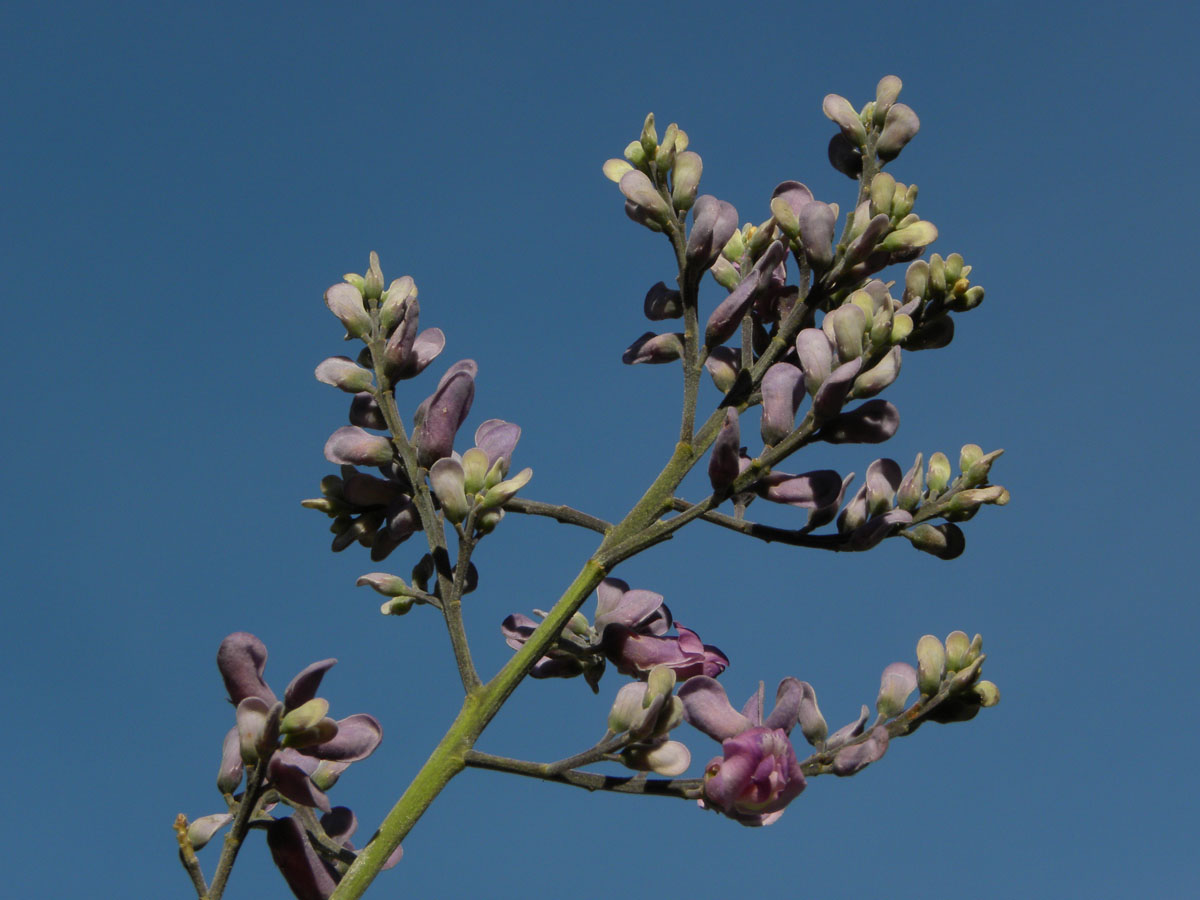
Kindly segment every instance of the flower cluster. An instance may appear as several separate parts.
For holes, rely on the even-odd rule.
[[[717,676],[728,666],[728,660],[718,648],[703,643],[696,633],[675,622],[661,595],[651,591],[631,588],[621,579],[605,578],[598,587],[596,613],[592,624],[579,612],[574,616],[549,652],[536,663],[530,674],[536,678],[583,676],[595,691],[608,661],[621,673],[644,680],[657,665],[670,669],[681,682],[698,675]],[[539,625],[524,614],[512,614],[501,623],[502,634],[512,649],[520,648]],[[668,634],[674,628],[676,635]]]
[[[356,714],[337,721],[327,716],[329,702],[317,696],[321,680],[337,660],[328,658],[308,665],[290,681],[281,701],[262,678],[267,656],[265,645],[253,634],[238,632],[223,639],[216,659],[231,702],[236,706],[236,725],[225,735],[217,785],[231,807],[230,812],[198,818],[188,830],[193,849],[199,849],[234,818],[234,812],[247,802],[253,807],[265,800],[260,813],[268,818],[268,843],[277,865],[297,896],[327,896],[341,874],[334,862],[317,852],[336,848],[353,851],[348,839],[354,830],[354,814],[346,807],[332,807],[326,793],[349,765],[372,754],[383,738],[380,723],[370,715]],[[323,845],[293,815],[277,819],[268,814],[276,802],[277,797],[299,810],[322,810]],[[305,892],[305,886],[330,886],[324,893]],[[245,778],[245,792],[235,794]]]

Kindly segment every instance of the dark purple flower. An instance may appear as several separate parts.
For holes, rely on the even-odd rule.
[[[605,627],[601,640],[601,647],[605,655],[617,668],[620,673],[643,678],[657,665],[663,665],[673,670],[681,682],[697,676],[716,677],[729,665],[728,659],[717,647],[703,644],[696,633],[676,623],[677,637],[642,634],[625,625],[615,623]]]
[[[653,364],[662,364],[675,361],[683,355],[683,335],[679,333],[656,334],[652,332],[646,332],[623,352],[622,362],[628,365],[644,363]]]
[[[335,659],[322,660],[305,667],[290,683],[281,702],[261,678],[268,652],[262,642],[252,634],[238,631],[223,640],[218,652],[218,666],[232,702],[237,705],[237,724],[225,737],[218,783],[223,792],[233,792],[241,780],[243,767],[269,756],[268,775],[271,784],[289,801],[328,810],[328,800],[311,778],[323,762],[347,763],[368,757],[381,742],[382,728],[372,716],[360,714],[336,721],[326,716],[329,704],[315,695],[326,672],[336,663]]]
[[[441,379],[435,392],[422,403],[414,415],[414,427],[412,441],[417,450],[419,464],[427,467],[437,460],[451,455],[455,436],[470,410],[474,396],[475,386],[474,382],[478,369],[474,360],[461,360],[450,367]]]
[[[710,195],[703,195],[696,199],[692,209],[693,223],[689,233],[685,252],[688,262],[702,270],[711,267],[737,229],[738,216],[735,207]]]
[[[731,406],[727,408],[724,422],[713,444],[708,471],[710,482],[714,492],[723,490],[735,480],[739,473],[740,427],[737,409]]]

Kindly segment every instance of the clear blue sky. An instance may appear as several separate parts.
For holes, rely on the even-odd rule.
[[[981,631],[1003,702],[967,725],[925,727],[855,779],[816,778],[777,825],[749,830],[676,801],[596,795],[502,775],[470,772],[454,782],[406,842],[405,860],[378,884],[378,897],[725,896],[743,891],[819,896],[1123,897],[1179,895],[1195,885],[1196,801],[1195,373],[1190,265],[1196,248],[1195,13],[1171,4],[809,4],[528,4],[252,4],[14,4],[2,14],[5,115],[2,250],[7,299],[4,343],[6,655],[14,736],[8,755],[5,889],[10,897],[187,897],[190,888],[172,850],[172,817],[219,811],[214,783],[222,736],[232,720],[213,659],[222,635],[243,628],[265,639],[276,686],[314,658],[340,657],[325,690],[337,713],[372,712],[384,723],[384,746],[335,788],[369,834],[451,719],[460,693],[441,626],[432,614],[384,620],[355,576],[376,568],[361,551],[330,555],[325,519],[298,506],[328,470],[321,445],[344,418],[344,397],[311,379],[315,363],[344,349],[321,292],[379,250],[387,278],[410,273],[420,286],[423,324],[445,330],[449,347],[430,374],[401,388],[400,410],[411,413],[449,361],[476,358],[479,390],[464,436],[493,415],[524,426],[514,463],[536,471],[525,495],[619,518],[666,457],[676,434],[678,375],[670,368],[622,367],[620,352],[643,331],[642,294],[672,271],[666,242],[629,223],[599,165],[636,137],[646,111],[684,126],[705,162],[703,189],[735,204],[742,220],[764,220],[773,185],[793,177],[846,208],[852,184],[827,166],[821,98],[831,90],[863,103],[882,74],[898,73],[923,129],[890,172],[921,187],[918,213],[938,224],[940,252],[962,251],[988,295],[945,351],[911,355],[889,397],[901,409],[902,428],[889,445],[828,448],[788,467],[862,471],[877,454],[901,460],[970,442],[1008,451],[992,471],[1014,500],[967,523],[967,554],[946,564],[893,541],[864,556],[755,545],[698,526],[620,569],[621,578],[665,594],[675,614],[734,660],[723,680],[735,700],[788,674],[813,682],[834,727],[874,698],[880,670],[928,632]],[[593,546],[592,536],[512,515],[478,552],[483,585],[466,603],[470,634],[485,673],[508,658],[497,626],[506,613],[549,606]],[[602,733],[616,679],[595,699],[581,682],[527,683],[478,744],[490,752],[549,760],[583,749]],[[259,841],[235,871],[230,898],[285,896]],[[716,745],[689,731],[697,772]],[[406,545],[388,563],[404,575],[416,557]]]

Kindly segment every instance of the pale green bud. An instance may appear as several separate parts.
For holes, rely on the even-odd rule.
[[[968,656],[970,648],[970,640],[964,631],[956,630],[948,635],[945,641],[946,653],[946,664],[948,671],[957,672],[969,664]]]
[[[886,75],[878,82],[877,86],[873,112],[873,122],[878,127],[882,127],[885,121],[887,112],[894,104],[902,88],[902,80],[895,75]]]
[[[939,254],[935,253],[931,255],[929,262],[929,283],[935,295],[942,296],[946,293],[947,288],[947,284],[944,261]]]
[[[486,510],[500,507],[509,500],[524,486],[528,483],[532,476],[532,469],[527,467],[512,478],[501,482],[490,488],[479,502],[480,509]]]
[[[672,202],[678,210],[687,210],[693,206],[697,193],[702,171],[702,161],[700,155],[693,152],[686,151],[678,154],[676,158],[672,175]]]
[[[677,154],[682,153],[688,149],[689,143],[689,138],[686,132],[681,129],[677,129],[675,140],[675,149]]]
[[[984,455],[981,446],[971,443],[965,445],[961,448],[959,464],[960,472],[965,474],[971,467],[976,462]]]
[[[800,228],[798,219],[791,206],[783,196],[778,196],[771,201],[770,207],[776,222],[784,233],[791,239],[795,239],[799,236]]]
[[[986,454],[976,459],[964,473],[964,483],[969,487],[980,485],[986,481],[990,473],[990,469],[995,459],[1005,452],[1001,449]]]
[[[986,708],[994,706],[998,704],[1000,700],[1000,693],[997,686],[991,681],[983,680],[974,685],[973,690],[980,701],[980,705]]]
[[[605,177],[614,182],[619,182],[622,176],[634,168],[631,163],[623,159],[619,159],[613,158],[606,161],[603,165],[602,170]]]
[[[674,166],[676,150],[675,145],[675,140],[678,129],[676,123],[670,123],[664,133],[663,137],[655,152],[655,160],[660,172],[666,172]]]
[[[673,692],[676,681],[676,673],[670,667],[663,665],[656,665],[651,670],[647,679],[647,690],[643,706],[649,706],[655,697],[669,695]]]
[[[891,203],[891,214],[895,217],[905,217],[911,213],[914,205],[916,192],[915,185],[910,187],[897,182]]]
[[[861,357],[863,349],[863,338],[867,320],[862,308],[852,303],[842,305],[825,316],[821,328],[836,346],[839,358],[843,363]]]
[[[415,603],[412,597],[395,597],[384,602],[380,608],[380,612],[384,615],[390,615],[401,616],[406,614],[411,610]]]
[[[392,281],[384,295],[380,309],[380,325],[385,333],[390,333],[403,317],[407,304],[418,296],[417,288],[411,276],[406,275]]]
[[[488,534],[492,532],[504,515],[504,509],[490,509],[484,511],[477,516],[476,521],[476,529],[482,534]]]
[[[710,268],[710,271],[717,282],[728,290],[733,290],[738,284],[740,280],[740,274],[724,256],[719,256]]]
[[[915,511],[923,498],[924,488],[924,477],[923,454],[918,452],[914,464],[906,473],[898,489],[897,500],[899,508],[911,512]]]
[[[745,250],[745,240],[741,229],[735,230],[733,234],[722,250],[722,255],[729,261],[736,262],[740,260]]]
[[[361,294],[365,294],[365,280],[362,276],[355,273],[348,273],[343,276],[343,280],[356,288]]]
[[[870,293],[865,290],[859,290],[854,292],[849,296],[848,301],[861,309],[865,315],[867,322],[872,322],[875,312],[875,302]]]
[[[918,670],[918,688],[923,695],[933,695],[937,693],[946,669],[946,656],[944,644],[935,635],[924,635],[918,642],[917,646]]]
[[[870,197],[871,201],[870,210],[872,216],[882,213],[893,216],[893,199],[897,187],[894,177],[885,172],[880,172],[873,177],[870,187]]]
[[[936,240],[938,233],[937,228],[930,222],[921,220],[899,228],[888,235],[877,245],[878,249],[890,252],[909,251],[924,247]]]
[[[464,476],[464,490],[466,494],[475,494],[483,489],[488,472],[488,460],[486,452],[477,447],[473,447],[465,452],[462,457],[462,465]]]
[[[962,275],[964,260],[960,253],[951,253],[945,259],[945,275],[947,284],[952,285],[959,280]]]
[[[905,281],[905,290],[903,298],[906,302],[913,299],[923,297],[927,294],[929,284],[930,266],[928,261],[922,259],[913,261],[906,270]]]
[[[956,310],[961,311],[967,311],[976,307],[983,302],[985,291],[983,287],[979,285],[975,285],[966,289],[961,296],[957,297],[953,305]]]
[[[926,479],[931,497],[935,497],[943,491],[950,482],[951,472],[950,462],[944,453],[934,452],[930,458]]]
[[[985,504],[1006,505],[1010,498],[1009,492],[1000,485],[992,485],[987,487],[962,490],[956,493],[951,499],[947,508],[948,512],[955,513],[966,513],[974,511],[981,505]]]
[[[314,726],[327,715],[329,707],[327,700],[317,697],[287,712],[283,717],[280,723],[280,734],[289,734],[306,730]]]
[[[364,280],[362,291],[367,300],[377,300],[381,297],[383,290],[383,275],[381,270],[378,256],[375,251],[371,251],[369,257],[369,268]]]
[[[646,117],[640,139],[640,143],[647,159],[654,158],[658,145],[658,139],[655,127],[654,115],[651,111]]]
[[[894,314],[890,341],[894,344],[902,344],[913,331],[914,325],[912,318],[908,314],[900,313]]]
[[[645,167],[647,157],[639,141],[632,141],[625,149],[623,154],[626,160],[630,162],[633,166],[641,169]]]

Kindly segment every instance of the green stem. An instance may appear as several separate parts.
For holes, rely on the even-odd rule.
[[[221,855],[205,900],[220,900],[236,859],[250,826],[254,814],[263,794],[270,754],[261,757],[252,772],[248,773],[247,785],[230,830],[224,839]]]
[[[208,887],[204,878],[202,869],[187,834],[188,824],[186,816],[180,812],[173,825],[179,847],[179,856],[182,863],[191,880],[199,900],[203,900],[207,897]]]
[[[574,525],[604,534],[613,527],[611,523],[568,506],[545,503],[518,497],[514,497],[504,504],[504,510],[530,515],[546,516],[562,523]]]
[[[676,797],[682,799],[695,799],[703,782],[698,779],[650,779],[643,774],[632,776],[612,776],[568,770],[551,773],[547,772],[547,764],[508,758],[472,750],[467,752],[465,762],[468,767],[505,772],[578,787],[591,791],[601,790],[619,793]]]

